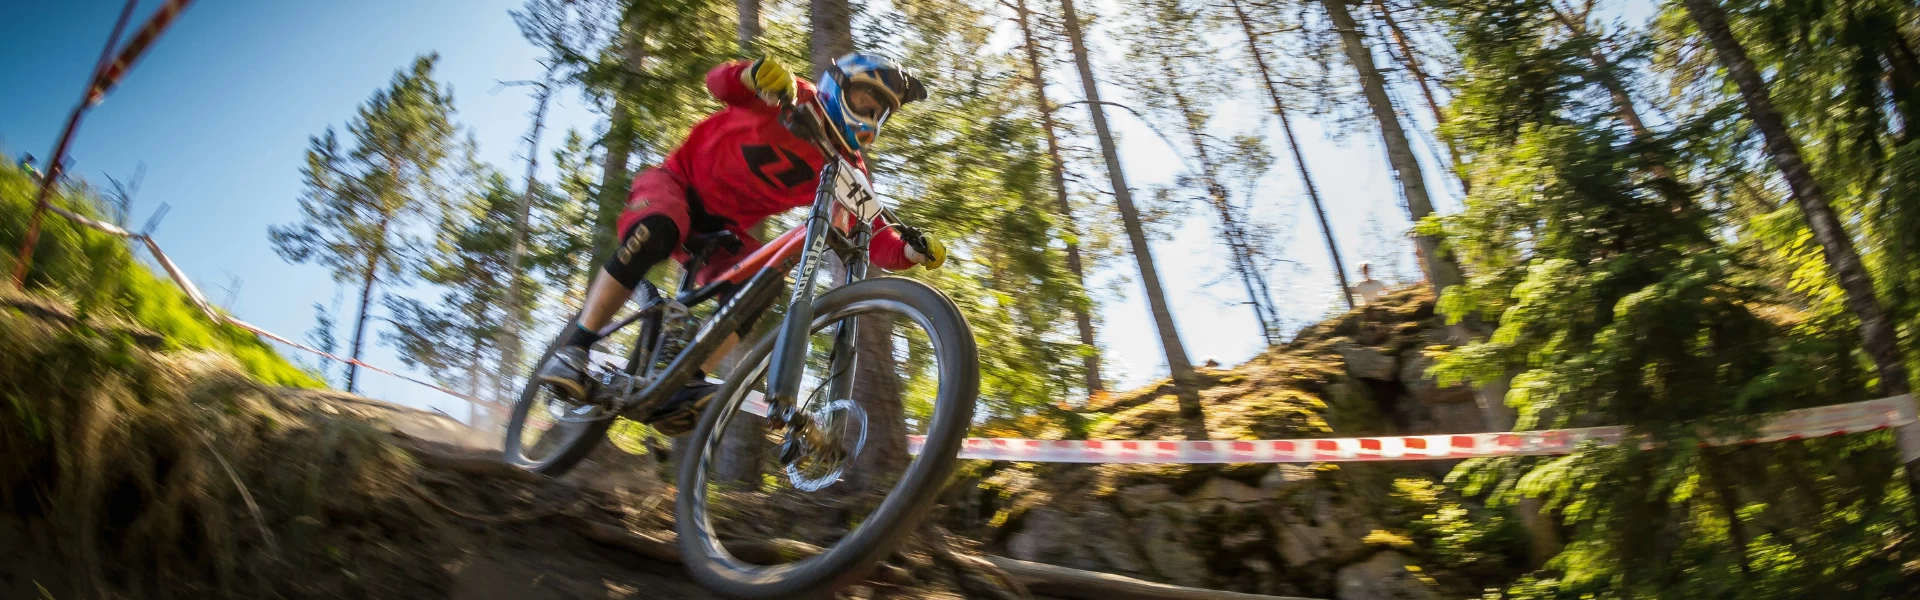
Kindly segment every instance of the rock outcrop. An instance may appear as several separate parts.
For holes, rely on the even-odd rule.
[[[1391,531],[1420,516],[1392,501],[1394,479],[1436,479],[1452,465],[1444,462],[1249,465],[1078,465],[997,463],[979,468],[980,483],[948,518],[989,542],[989,548],[1012,558],[1188,586],[1252,593],[1354,600],[1439,598],[1442,590],[1420,565],[1419,550]],[[1295,340],[1234,368],[1202,370],[1209,382],[1196,390],[1177,390],[1169,382],[1085,411],[1096,423],[1089,436],[1098,439],[1181,439],[1177,394],[1198,393],[1211,439],[1261,439],[1470,432],[1485,430],[1471,389],[1442,386],[1426,374],[1434,361],[1426,351],[1449,342],[1443,323],[1433,313],[1431,296],[1416,287],[1391,294],[1377,305],[1352,311],[1302,331]],[[1048,432],[1003,433],[1046,436]]]

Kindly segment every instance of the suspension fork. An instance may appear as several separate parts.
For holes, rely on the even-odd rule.
[[[806,223],[806,233],[791,298],[774,346],[768,378],[770,417],[777,423],[791,423],[798,410],[798,397],[809,343],[811,323],[813,319],[814,285],[830,233],[834,198],[831,184],[839,169],[837,161],[828,161],[820,173],[818,190]]]
[[[856,364],[859,321],[856,317],[837,322],[835,337],[831,351],[830,375],[828,401],[851,398],[851,390]],[[842,285],[850,284],[864,279],[868,268],[866,257],[857,251],[843,254],[846,273]],[[865,247],[864,242],[855,247]]]

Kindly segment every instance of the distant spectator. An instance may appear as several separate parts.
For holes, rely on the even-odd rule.
[[[18,162],[18,166],[30,176],[36,179],[40,178],[40,174],[34,165],[35,157],[31,154],[23,154]]]
[[[1362,280],[1353,285],[1351,291],[1361,296],[1363,304],[1370,305],[1375,304],[1386,289],[1386,284],[1372,278],[1370,273],[1371,265],[1367,262],[1361,262],[1358,268]]]

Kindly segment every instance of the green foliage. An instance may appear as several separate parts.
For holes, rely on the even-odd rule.
[[[1920,55],[1916,54],[1912,26],[1920,16],[1920,5],[1896,0],[1838,0],[1818,2],[1734,0],[1723,2],[1731,26],[1757,68],[1764,73],[1793,73],[1769,78],[1772,102],[1794,128],[1793,134],[1844,223],[1850,224],[1856,245],[1878,288],[1879,296],[1897,330],[1908,365],[1920,366],[1920,268],[1915,251],[1920,248],[1920,188],[1914,187],[1915,150],[1912,133],[1920,118]],[[1850,319],[1835,283],[1818,267],[1823,255],[1800,241],[1807,228],[1790,212],[1748,226],[1757,260],[1770,261],[1795,294],[1824,315]],[[1737,97],[1707,56],[1673,50],[1672,43],[1663,43],[1658,65],[1672,76],[1688,104],[1704,106],[1732,102]],[[1763,183],[1776,171],[1760,152],[1727,153],[1718,169],[1727,180],[1744,181],[1755,173]],[[1792,208],[1783,194],[1760,184],[1727,190],[1725,196],[1765,207]],[[1669,10],[1653,32],[1662,43],[1697,35],[1682,10]],[[1755,142],[1749,129],[1734,127],[1717,131],[1713,143],[1730,148],[1751,147]]]
[[[286,226],[269,227],[268,237],[281,258],[294,263],[314,262],[327,268],[337,283],[355,285],[360,291],[350,350],[351,357],[358,359],[378,286],[402,284],[412,277],[405,261],[419,252],[422,242],[412,231],[413,226],[429,217],[446,202],[448,157],[456,145],[451,91],[445,91],[432,74],[438,55],[417,56],[409,67],[396,73],[386,89],[377,90],[346,125],[351,140],[344,145],[331,127],[311,139],[302,171],[305,187],[299,202],[303,220]],[[353,391],[357,366],[348,367],[347,390]]]
[[[442,216],[433,248],[414,268],[421,280],[438,286],[443,294],[432,306],[412,298],[389,296],[386,303],[393,315],[394,331],[383,336],[399,350],[400,359],[410,367],[424,367],[437,380],[478,397],[502,400],[519,391],[506,388],[512,383],[511,373],[501,373],[502,335],[510,322],[528,323],[532,311],[508,307],[506,295],[513,278],[519,277],[531,295],[540,293],[529,270],[513,273],[511,257],[514,215],[522,198],[503,175],[483,165],[473,164],[470,184]]]
[[[876,183],[906,220],[945,239],[953,258],[939,271],[912,270],[903,275],[927,279],[953,298],[967,316],[980,343],[983,409],[996,416],[1022,416],[1074,395],[1083,374],[1080,351],[1070,310],[1088,306],[1084,293],[1065,266],[1061,230],[1053,220],[1044,141],[1015,56],[985,51],[992,28],[991,5],[962,1],[924,0],[898,4],[899,13],[878,23],[870,36],[890,44],[881,49],[928,79],[934,90],[930,100],[902,109],[870,152]]]
[[[1662,169],[1686,167],[1680,178],[1726,183],[1754,157],[1720,136],[1737,132],[1715,102],[1681,114],[1659,135],[1634,137],[1599,82],[1618,75],[1587,59],[1596,40],[1564,33],[1543,0],[1458,0],[1440,7],[1462,68],[1448,128],[1471,161],[1472,189],[1465,212],[1423,224],[1424,231],[1443,233],[1473,275],[1467,285],[1449,289],[1441,309],[1455,320],[1471,314],[1499,323],[1490,337],[1446,354],[1435,370],[1446,380],[1486,383],[1512,377],[1506,402],[1520,411],[1520,428],[1620,423],[1660,444],[1586,448],[1565,457],[1471,460],[1453,474],[1466,494],[1486,497],[1490,506],[1520,506],[1520,498],[1539,498],[1567,540],[1541,572],[1510,584],[1506,595],[1525,598],[1694,597],[1788,598],[1834,589],[1863,597],[1882,597],[1901,586],[1899,541],[1878,545],[1869,540],[1910,525],[1909,506],[1888,437],[1868,435],[1830,442],[1791,442],[1733,450],[1695,447],[1700,435],[1741,430],[1750,414],[1866,398],[1870,370],[1850,354],[1857,338],[1819,254],[1791,208],[1753,208],[1756,199],[1732,200],[1715,186],[1687,187],[1666,177]]]
[[[169,347],[210,351],[230,355],[249,373],[269,384],[305,387],[321,385],[314,376],[287,361],[252,333],[212,321],[169,280],[138,264],[127,240],[73,224],[58,215],[47,213],[27,281],[27,289],[42,290],[70,299],[82,314],[116,315],[164,336]],[[10,158],[0,170],[0,254],[11,269],[15,252],[21,243],[40,181],[15,166]],[[89,217],[103,214],[101,199],[87,188],[68,185],[57,189],[50,202]]]

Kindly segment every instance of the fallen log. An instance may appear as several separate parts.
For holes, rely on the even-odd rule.
[[[996,556],[984,556],[985,560],[1000,568],[1029,589],[1033,594],[1073,600],[1314,600],[1304,598],[1273,596],[1187,587],[1146,581],[1113,574],[1075,569]]]

